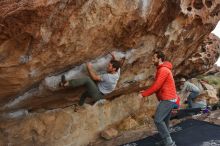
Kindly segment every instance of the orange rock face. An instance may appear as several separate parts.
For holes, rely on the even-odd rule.
[[[193,57],[203,53],[199,47],[206,37],[214,28],[220,18],[220,1],[216,0],[157,0],[122,0],[118,1],[112,0],[43,0],[0,0],[0,80],[0,98],[1,110],[10,110],[18,108],[26,108],[30,109],[34,108],[45,107],[55,108],[68,102],[60,98],[65,97],[74,97],[76,94],[69,90],[64,92],[59,90],[53,91],[44,84],[47,77],[59,75],[69,69],[84,63],[106,55],[109,51],[136,52],[132,56],[127,58],[118,87],[122,87],[124,82],[128,80],[138,79],[138,81],[144,80],[153,74],[153,68],[151,62],[152,51],[159,48],[165,52],[169,59],[174,65],[175,76],[181,73],[192,74],[197,66],[193,64],[193,67],[187,68],[193,63],[184,63],[193,60]],[[199,71],[208,69],[217,58],[217,54],[210,58],[207,54],[208,59],[206,61],[195,63],[199,65]],[[210,48],[206,47],[205,52],[217,52],[214,46]],[[204,62],[206,67],[200,69]]]
[[[195,53],[191,56],[190,57],[185,59],[185,60],[181,65],[176,68],[176,74],[190,77],[205,73],[206,71],[207,73],[210,69],[214,68],[214,65],[216,61],[216,57],[217,59],[219,55],[219,45],[220,39],[216,36],[213,34],[211,34],[204,39],[204,40],[199,46],[196,53]]]

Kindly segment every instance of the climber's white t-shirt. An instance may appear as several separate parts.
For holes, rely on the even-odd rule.
[[[98,82],[98,87],[100,91],[104,94],[107,94],[113,91],[115,88],[117,84],[118,80],[120,76],[120,67],[117,72],[113,74],[109,73],[101,74],[100,76],[101,80],[102,81]]]

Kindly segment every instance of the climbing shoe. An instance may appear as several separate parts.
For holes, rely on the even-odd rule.
[[[65,87],[65,85],[67,82],[64,74],[63,76],[62,74],[61,78],[61,82],[59,84],[60,87]]]

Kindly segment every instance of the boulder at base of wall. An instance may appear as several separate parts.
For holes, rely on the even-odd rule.
[[[108,140],[112,139],[118,135],[118,131],[117,130],[113,128],[108,128],[110,129],[105,130],[102,132],[101,133],[101,137],[102,137]]]

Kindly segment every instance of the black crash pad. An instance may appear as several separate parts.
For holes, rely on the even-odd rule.
[[[171,135],[177,146],[220,146],[220,126],[206,122],[197,120],[190,119],[185,121],[184,121],[179,124],[175,125],[177,126],[172,127],[173,131],[172,130]],[[122,145],[120,146],[154,146],[156,141],[157,142],[161,140],[161,139],[158,133],[154,135],[149,137],[133,142]]]

